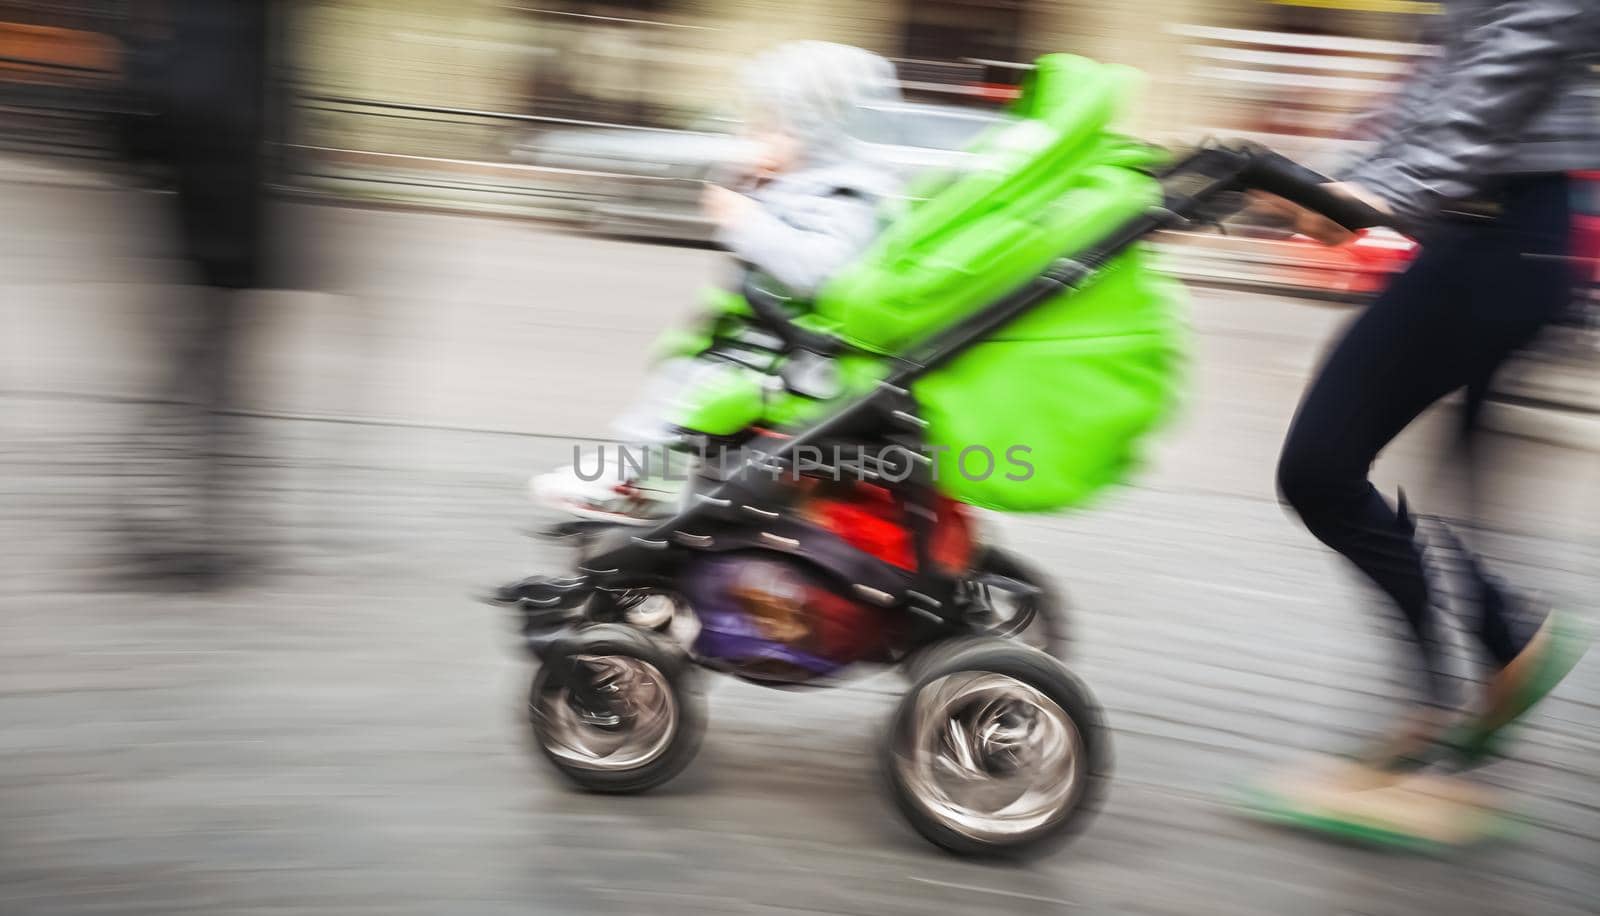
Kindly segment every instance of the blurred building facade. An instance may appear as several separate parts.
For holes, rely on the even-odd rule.
[[[306,146],[491,161],[504,158],[507,129],[538,125],[542,119],[683,128],[735,113],[736,66],[758,50],[787,39],[816,38],[862,45],[897,60],[909,93],[954,102],[994,104],[1028,61],[1049,51],[1068,51],[1139,67],[1149,77],[1134,130],[1157,139],[1196,129],[1331,136],[1403,74],[1415,52],[1407,43],[1434,5],[1418,0],[1150,0],[1134,4],[1059,0],[632,0],[268,0],[289,13],[297,55],[292,80],[305,99],[297,139]],[[104,40],[136,0],[0,0],[0,88],[13,100],[22,90],[40,96],[42,86],[91,83],[90,74],[116,69],[114,47]]]
[[[1251,0],[1152,0],[1135,4],[1065,0],[819,0],[803,3],[761,0],[307,0],[296,25],[304,55],[303,85],[311,94],[343,100],[448,109],[452,114],[345,104],[328,107],[307,119],[310,144],[434,156],[495,157],[507,119],[463,116],[465,112],[682,128],[732,111],[735,66],[757,50],[787,39],[816,38],[862,45],[897,60],[910,92],[979,104],[1005,95],[994,87],[1014,80],[1019,65],[1050,51],[1068,51],[1139,67],[1149,78],[1135,130],[1154,137],[1197,126],[1228,129],[1271,128],[1271,113],[1330,106],[1341,123],[1406,68],[1406,41],[1432,5],[1408,0],[1303,0],[1307,5]],[[1331,126],[1307,115],[1303,126],[1327,133]]]

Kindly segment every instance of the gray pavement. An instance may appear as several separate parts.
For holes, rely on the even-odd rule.
[[[652,796],[615,800],[569,793],[526,751],[516,713],[529,668],[512,650],[508,622],[465,598],[474,587],[560,559],[514,533],[532,519],[521,494],[526,473],[565,460],[573,437],[597,437],[637,384],[644,345],[717,276],[714,254],[550,234],[513,221],[318,206],[294,208],[300,241],[323,256],[317,291],[258,294],[248,440],[235,459],[255,472],[243,506],[271,561],[262,579],[217,595],[156,596],[105,583],[106,510],[128,485],[125,443],[160,363],[159,329],[184,291],[159,248],[156,215],[121,189],[0,184],[10,218],[0,256],[0,488],[7,574],[0,588],[0,914],[926,913],[1587,913],[1600,902],[1600,663],[1591,656],[1536,715],[1514,757],[1483,772],[1523,817],[1520,837],[1451,858],[1393,857],[1258,826],[1233,815],[1224,800],[1235,783],[1311,751],[1340,746],[1378,724],[1398,693],[1387,666],[1397,646],[1376,603],[1271,499],[1272,456],[1309,367],[1345,312],[1275,298],[1196,291],[1193,399],[1136,484],[1079,515],[1007,520],[1004,537],[1058,574],[1078,606],[1078,669],[1099,694],[1115,731],[1118,774],[1106,809],[1087,834],[1057,856],[1025,867],[960,862],[929,849],[897,821],[873,782],[871,745],[901,683],[886,675],[833,691],[795,694],[715,682],[707,745],[689,774]],[[1508,437],[1484,543],[1507,572],[1550,589],[1593,619],[1600,556],[1593,454]],[[1448,410],[1397,444],[1378,472],[1442,507],[1448,488],[1424,457]]]

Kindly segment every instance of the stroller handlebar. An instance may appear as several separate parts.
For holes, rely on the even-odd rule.
[[[1372,207],[1353,198],[1327,190],[1332,179],[1263,147],[1250,150],[1248,161],[1240,175],[1240,183],[1246,187],[1271,193],[1324,216],[1350,231],[1388,225],[1393,218]]]

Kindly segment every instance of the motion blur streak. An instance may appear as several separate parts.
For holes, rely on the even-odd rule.
[[[523,720],[529,673],[505,619],[469,596],[530,566],[525,478],[608,436],[607,421],[635,398],[660,333],[680,326],[729,268],[700,209],[705,186],[747,155],[735,75],[743,60],[786,39],[818,39],[864,47],[894,61],[902,93],[866,139],[900,177],[977,167],[966,147],[1005,120],[1034,59],[1058,50],[1139,68],[1146,80],[1126,130],[1174,146],[1209,136],[1251,138],[1325,171],[1362,149],[1357,121],[1431,53],[1417,31],[1440,7],[1410,0],[1163,0],[1099,4],[1072,0],[634,0],[0,0],[0,914],[928,913],[1589,913],[1600,898],[1600,662],[1587,657],[1473,784],[1513,808],[1518,834],[1439,859],[1383,854],[1238,818],[1228,792],[1261,771],[1375,732],[1406,690],[1392,673],[1400,641],[1372,638],[1373,596],[1281,510],[1273,486],[1277,448],[1327,342],[1417,249],[1385,230],[1327,250],[1260,214],[1151,240],[1159,267],[1189,282],[1194,345],[1183,413],[1132,484],[1080,514],[983,519],[1071,593],[1072,669],[1095,687],[1114,737],[1117,776],[1095,825],[1064,852],[1021,868],[949,857],[921,843],[880,800],[871,752],[903,683],[883,675],[827,691],[789,693],[719,681],[703,752],[690,773],[652,795],[617,800],[567,791],[529,754]],[[1450,520],[1493,564],[1592,622],[1600,585],[1600,177],[1573,175],[1575,308],[1495,379],[1472,464],[1449,448],[1460,405],[1448,399],[1400,437],[1374,470],[1381,490]],[[566,553],[537,541],[531,566],[560,567]]]

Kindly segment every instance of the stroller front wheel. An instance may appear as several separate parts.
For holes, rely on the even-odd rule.
[[[533,739],[545,757],[570,781],[591,792],[634,793],[654,788],[679,774],[697,753],[704,726],[704,706],[693,679],[696,672],[682,651],[665,636],[626,625],[600,624],[577,632],[550,647],[530,689],[528,713]]]

